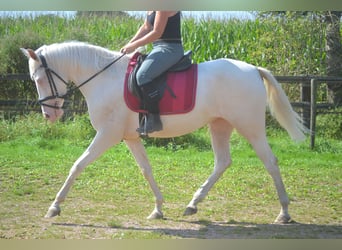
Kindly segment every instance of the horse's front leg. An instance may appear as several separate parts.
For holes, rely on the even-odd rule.
[[[95,160],[110,147],[120,142],[121,138],[119,136],[115,136],[112,130],[106,131],[98,131],[95,137],[92,142],[87,149],[78,159],[73,165],[69,172],[69,174],[64,184],[60,190],[57,194],[55,199],[49,208],[48,212],[45,216],[46,218],[50,218],[60,214],[61,210],[59,205],[64,201],[69,191],[75,180],[85,168],[88,165]]]
[[[155,207],[153,211],[147,218],[150,219],[162,219],[163,217],[162,209],[163,199],[162,195],[155,181],[153,176],[151,167],[149,162],[147,156],[144,146],[142,144],[140,139],[136,139],[134,140],[125,140],[126,145],[127,145],[135,158],[136,161],[140,167],[143,174],[145,178],[148,182],[155,196],[156,200]]]

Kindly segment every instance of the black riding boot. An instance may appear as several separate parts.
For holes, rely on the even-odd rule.
[[[146,136],[150,133],[162,130],[163,128],[162,123],[160,118],[159,109],[160,94],[158,88],[157,90],[154,86],[148,85],[144,85],[141,89],[143,97],[143,101],[145,109],[149,112],[143,118],[139,128],[138,127],[137,132],[142,136]]]

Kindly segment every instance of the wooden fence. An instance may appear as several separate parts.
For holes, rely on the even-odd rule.
[[[309,128],[312,132],[310,136],[310,146],[313,150],[315,141],[316,121],[316,116],[320,113],[329,114],[328,110],[329,111],[337,107],[331,103],[327,102],[322,102],[318,103],[317,98],[318,88],[320,84],[325,84],[329,83],[331,84],[342,85],[342,77],[334,77],[312,76],[275,76],[277,80],[281,83],[287,83],[291,84],[296,83],[300,83],[301,99],[299,103],[291,102],[293,107],[301,107],[302,111],[301,113],[305,126]]]
[[[313,132],[310,136],[310,147],[313,148],[315,142],[316,120],[316,115],[320,113],[329,114],[329,110],[331,110],[335,107],[331,103],[325,102],[317,102],[317,90],[320,84],[337,84],[342,85],[342,77],[332,77],[310,76],[275,76],[278,81],[283,84],[300,84],[300,102],[291,102],[291,105],[300,113],[305,125]],[[10,117],[14,115],[23,114],[35,111],[40,111],[40,107],[37,101],[29,100],[0,100],[0,113],[2,118]],[[84,114],[87,110],[87,106],[84,99],[75,98],[70,100],[65,100],[64,106],[65,116],[72,116],[76,114]],[[2,80],[31,80],[28,74],[12,74],[10,75],[4,75],[0,76],[0,84]]]

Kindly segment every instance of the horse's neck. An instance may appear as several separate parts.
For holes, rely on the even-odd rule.
[[[61,65],[59,62],[57,66],[58,70],[62,71],[67,80],[79,85],[86,81],[92,77],[97,74],[101,75],[116,71],[117,67],[121,73],[121,68],[123,64],[127,65],[126,61],[128,62],[126,57],[124,57],[120,60],[101,73],[98,73],[101,71],[110,63],[120,56],[119,53],[112,53],[109,51],[99,47],[90,45],[85,45],[81,43],[80,45],[76,43],[75,45],[65,46],[65,50],[61,49],[61,59],[63,62]],[[97,78],[95,76],[94,80]]]
[[[99,100],[112,99],[123,92],[123,88],[126,69],[130,58],[123,57],[108,68],[102,71],[104,67],[110,63],[110,62],[101,68],[79,68],[74,71],[78,73],[73,76],[74,80],[72,80],[76,86],[80,86],[86,81],[92,78],[89,82],[85,83],[80,89],[81,92],[86,99],[88,103],[93,101],[98,102]]]

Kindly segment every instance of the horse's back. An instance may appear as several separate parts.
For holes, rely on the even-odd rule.
[[[255,103],[261,103],[264,107],[266,103],[266,90],[258,70],[256,66],[241,61],[230,59],[218,59],[211,61],[203,62],[198,65],[198,98],[203,100],[208,101],[208,98],[213,101],[218,101],[218,99],[222,99],[230,104],[237,103],[241,104],[243,102],[250,103],[250,105],[255,105]]]
[[[199,64],[199,68],[198,69],[200,74],[199,78],[203,77],[204,78],[210,77],[215,79],[220,78],[226,81],[240,81],[238,82],[247,81],[243,84],[247,84],[250,80],[254,80],[258,79],[261,80],[258,70],[255,66],[245,62],[237,60],[221,58],[221,59],[214,60],[205,62]]]

